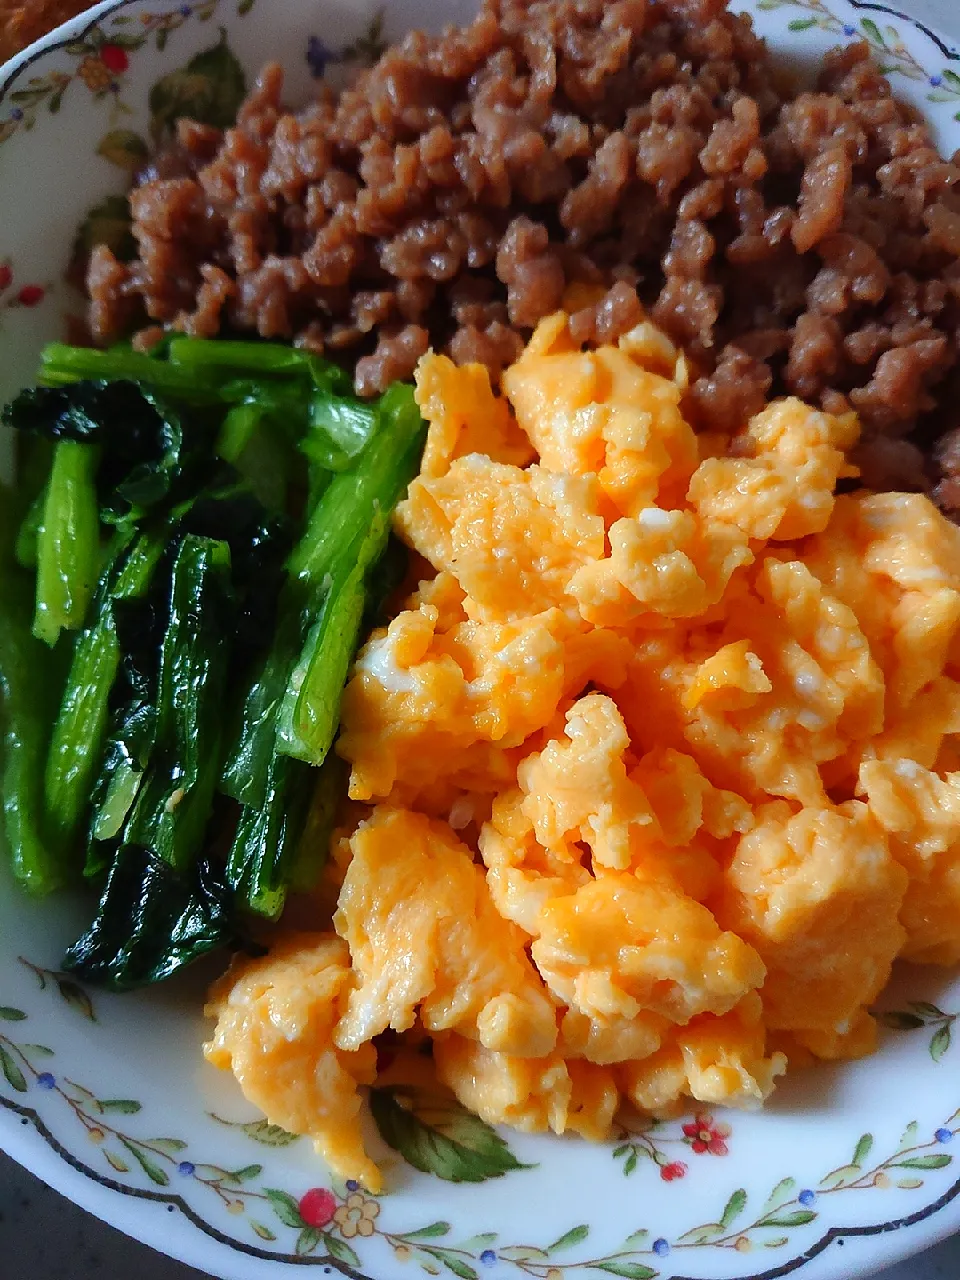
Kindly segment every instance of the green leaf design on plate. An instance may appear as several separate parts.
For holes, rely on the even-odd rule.
[[[730,1197],[724,1209],[720,1219],[720,1225],[725,1229],[729,1228],[736,1219],[743,1211],[747,1202],[747,1192],[743,1189],[737,1189]]]
[[[116,1154],[107,1149],[103,1149],[103,1154],[107,1161],[114,1170],[119,1173],[128,1173],[130,1170],[130,1166]]]
[[[111,1113],[129,1115],[136,1114],[142,1110],[142,1104],[132,1099],[111,1099],[98,1101],[100,1113],[107,1114]]]
[[[304,1227],[299,1233],[295,1248],[297,1256],[304,1256],[313,1253],[323,1237],[323,1233],[319,1229],[311,1227]]]
[[[569,1230],[547,1248],[547,1253],[551,1254],[574,1246],[586,1239],[589,1234],[589,1227],[584,1223]]]
[[[104,243],[120,261],[128,261],[135,255],[135,243],[131,229],[131,216],[127,198],[119,195],[112,195],[90,210],[78,229],[72,252],[69,276],[73,282],[82,285],[87,263],[94,247]]]
[[[677,1238],[676,1243],[686,1245],[701,1245],[722,1234],[724,1229],[719,1222],[702,1224],[689,1230]]]
[[[923,1018],[913,1013],[902,1011],[884,1011],[876,1015],[877,1021],[883,1026],[896,1030],[915,1030],[925,1025]]]
[[[108,132],[101,139],[97,147],[97,154],[101,156],[117,167],[127,172],[133,172],[142,166],[149,157],[149,149],[147,143],[136,131],[127,129],[116,129]]]
[[[451,1182],[480,1182],[512,1171],[531,1167],[518,1161],[505,1142],[493,1128],[455,1102],[443,1102],[432,1098],[424,1099],[415,1091],[402,1091],[382,1086],[369,1091],[371,1111],[383,1140],[416,1169]]]
[[[157,1185],[165,1187],[169,1185],[169,1177],[165,1170],[155,1163],[148,1152],[137,1143],[121,1135],[118,1135],[120,1142],[134,1158],[151,1181]]]
[[[239,107],[246,93],[246,81],[241,65],[227,44],[225,28],[221,28],[220,40],[217,44],[195,55],[183,69],[172,72],[158,80],[150,91],[149,104],[152,119],[151,130],[156,141],[171,131],[177,118],[184,117],[224,129],[234,122]]]
[[[764,1207],[764,1212],[768,1212],[779,1207],[790,1199],[796,1185],[796,1180],[790,1176],[780,1181],[772,1190]]]
[[[278,1125],[270,1123],[266,1118],[248,1122],[236,1122],[227,1120],[214,1113],[210,1112],[211,1118],[222,1125],[238,1129],[251,1139],[267,1147],[281,1148],[292,1144],[300,1140],[300,1135],[292,1133]]]
[[[324,1243],[330,1255],[340,1261],[357,1269],[360,1265],[360,1259],[354,1250],[342,1240],[328,1232],[322,1234]]]
[[[946,68],[941,73],[942,79],[950,84],[956,91],[960,92],[960,74],[952,70]]]
[[[227,1176],[225,1180],[234,1184],[240,1184],[258,1177],[263,1171],[263,1166],[260,1164],[252,1164],[235,1171],[231,1171]]]
[[[406,1241],[412,1241],[437,1238],[447,1235],[451,1228],[450,1223],[443,1221],[438,1221],[422,1228],[402,1234],[401,1238]]]
[[[66,1003],[79,1012],[90,1021],[96,1021],[95,1015],[91,999],[85,990],[76,981],[57,975],[56,978],[58,990],[61,997]],[[126,208],[126,200],[123,204]]]
[[[814,18],[808,18],[806,19],[793,19],[788,24],[788,30],[795,32],[800,32],[815,27],[818,21]]]
[[[456,1255],[440,1249],[430,1249],[424,1251],[442,1263],[445,1268],[462,1280],[478,1280],[478,1273],[474,1268]]]
[[[815,1220],[818,1216],[815,1211],[807,1209],[799,1209],[785,1213],[774,1213],[761,1219],[757,1225],[763,1227],[776,1227],[787,1229],[805,1225]]]
[[[952,1156],[945,1154],[931,1154],[931,1155],[915,1157],[893,1163],[888,1167],[924,1170],[938,1170],[952,1163]]]
[[[170,1155],[176,1155],[186,1149],[187,1143],[181,1140],[172,1138],[151,1138],[149,1144],[151,1147]]]
[[[935,1021],[941,1020],[947,1016],[940,1008],[931,1002],[921,1001],[910,1001],[909,1004],[910,1009],[922,1018],[926,1020]]]
[[[281,1222],[286,1226],[296,1229],[303,1228],[307,1226],[300,1214],[297,1201],[289,1194],[283,1191],[265,1188],[264,1191],[267,1198]]]
[[[869,1155],[873,1147],[873,1136],[869,1133],[865,1133],[860,1137],[855,1148],[851,1163],[855,1165],[862,1165]]]
[[[641,1263],[617,1259],[612,1259],[592,1264],[592,1268],[620,1277],[624,1277],[628,1280],[653,1280],[658,1274],[655,1270]]]
[[[237,7],[237,14],[242,17],[247,15],[253,9],[256,0],[239,0]]]
[[[886,48],[884,38],[876,22],[868,18],[861,20],[861,25],[863,29],[867,34],[868,38],[877,44],[880,48]]]
[[[13,1022],[26,1020],[27,1016],[23,1011],[12,1007],[0,1006],[0,1020]]]
[[[951,1022],[947,1022],[940,1026],[932,1038],[929,1047],[930,1056],[936,1062],[940,1062],[950,1047],[952,1036]]]
[[[8,1084],[17,1092],[26,1092],[28,1087],[24,1074],[19,1065],[4,1045],[0,1044],[0,1068]]]
[[[260,1239],[270,1242],[276,1241],[277,1237],[275,1232],[256,1220],[250,1219],[249,1223],[252,1229]]]

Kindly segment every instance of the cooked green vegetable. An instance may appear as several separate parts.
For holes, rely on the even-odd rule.
[[[276,920],[290,891],[312,886],[323,863],[344,786],[344,766],[331,755],[341,694],[360,634],[403,574],[403,553],[384,558],[391,511],[417,470],[425,431],[410,388],[398,386],[374,403],[357,400],[345,371],[309,353],[278,344],[172,337],[147,356],[123,347],[101,352],[53,344],[42,355],[39,386],[20,394],[1,414],[22,443],[21,497],[5,518],[0,596],[0,687],[3,691],[5,822],[18,878],[40,893],[83,875],[104,887],[96,920],[66,961],[87,979],[122,988],[159,980],[216,946],[236,944],[238,911]],[[30,635],[31,597],[35,597],[35,631],[52,650]]]
[[[241,941],[232,914],[232,896],[208,860],[203,860],[185,877],[148,849],[126,844],[115,856],[96,916],[89,930],[67,951],[62,966],[90,983],[100,984],[115,990],[127,990],[164,980],[188,964],[222,946],[238,945]]]
[[[410,387],[396,385],[386,392],[381,403],[382,426],[351,472],[334,478],[313,513],[307,532],[292,560],[291,571],[303,593],[307,613],[317,615],[289,681],[280,710],[279,733],[281,751],[315,765],[322,765],[335,734],[341,692],[356,644],[365,607],[367,578],[385,549],[389,531],[388,517],[417,471],[424,440],[424,427]]]
[[[100,759],[108,717],[110,696],[116,681],[120,655],[115,616],[115,602],[144,596],[165,547],[167,530],[165,526],[154,532],[145,532],[122,549],[116,560],[107,567],[93,620],[77,639],[63,699],[53,734],[46,765],[45,802],[53,835],[62,846],[73,841],[89,804],[92,785]]]
[[[59,662],[32,634],[34,587],[31,577],[16,565],[13,554],[17,513],[15,496],[0,484],[0,722],[3,734],[2,788],[4,828],[16,880],[32,893],[44,894],[63,886],[71,877],[49,842],[44,829],[44,769],[58,682]]]
[[[161,646],[157,700],[156,738],[151,764],[125,830],[124,843],[146,846],[181,872],[191,867],[200,853],[216,787],[222,720],[222,705],[227,669],[228,638],[232,628],[229,548],[226,543],[189,535],[183,540],[172,570],[168,624]]]
[[[99,521],[95,482],[97,451],[72,440],[61,440],[56,447],[37,542],[36,609],[33,631],[36,637],[51,646],[56,643],[62,630],[76,630],[81,627],[97,582],[100,554]]]

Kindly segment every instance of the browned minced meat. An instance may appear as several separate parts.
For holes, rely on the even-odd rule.
[[[857,409],[865,431],[858,457],[871,484],[930,487],[946,509],[960,511],[960,427],[960,167],[940,159],[918,114],[896,101],[861,44],[830,55],[815,91],[794,92],[746,19],[728,14],[722,0],[487,0],[472,25],[435,36],[411,33],[339,96],[327,91],[297,115],[281,106],[282,76],[276,65],[265,68],[232,129],[220,132],[182,121],[176,145],[157,159],[130,197],[138,257],[121,265],[101,246],[90,265],[91,320],[97,339],[110,340],[136,323],[210,336],[224,329],[294,340],[352,364],[362,395],[409,375],[429,343],[461,362],[479,359],[496,377],[573,281],[603,285],[604,299],[574,314],[574,333],[585,343],[610,341],[638,321],[641,304],[688,351],[695,373],[686,406],[697,427],[736,432],[770,395],[795,393],[830,410]]]

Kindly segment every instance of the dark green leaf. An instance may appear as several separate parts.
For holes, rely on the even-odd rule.
[[[99,1101],[99,1109],[101,1113],[106,1114],[112,1113],[129,1115],[138,1113],[142,1109],[142,1105],[137,1101],[129,1099],[111,1099]]]
[[[818,1215],[815,1211],[804,1209],[799,1209],[785,1213],[774,1213],[764,1217],[759,1221],[758,1225],[764,1227],[770,1227],[791,1228],[804,1225],[816,1219]]]
[[[865,1133],[860,1138],[857,1143],[852,1159],[852,1163],[856,1165],[862,1165],[869,1155],[873,1147],[873,1138],[871,1134]]]
[[[360,1259],[353,1249],[338,1237],[330,1233],[324,1233],[323,1237],[325,1245],[330,1255],[339,1261],[358,1269],[360,1265]]]
[[[123,1145],[137,1161],[150,1180],[159,1186],[168,1186],[170,1181],[167,1172],[158,1166],[145,1149],[133,1141],[120,1135],[119,1140]]]
[[[307,1226],[300,1214],[297,1201],[290,1195],[283,1191],[265,1188],[265,1195],[282,1223],[286,1226],[297,1229]]]
[[[90,210],[79,227],[73,248],[71,264],[71,276],[83,276],[90,253],[95,246],[102,244],[108,246],[119,260],[127,261],[134,256],[136,247],[131,230],[131,214],[126,196],[112,195]]]
[[[145,140],[135,131],[127,129],[116,129],[110,131],[102,137],[97,147],[97,153],[117,167],[131,174],[144,165],[149,155],[149,149]]]
[[[934,1170],[944,1168],[952,1162],[952,1156],[945,1154],[930,1155],[914,1157],[894,1163],[888,1166],[894,1168],[905,1168],[923,1170]]]
[[[935,1062],[939,1062],[950,1048],[951,1042],[951,1026],[949,1022],[941,1025],[931,1040],[929,1048],[930,1056]]]
[[[638,1164],[638,1157],[636,1149],[631,1149],[624,1163],[622,1172],[625,1177],[631,1176],[636,1169]]]
[[[876,22],[871,19],[866,18],[861,21],[861,25],[867,36],[871,40],[878,46],[882,48],[887,48],[884,39]]]
[[[319,1229],[311,1227],[305,1227],[299,1232],[296,1243],[296,1252],[300,1257],[313,1253],[323,1237],[323,1233]]]
[[[599,1270],[629,1280],[654,1280],[658,1273],[647,1265],[641,1263],[617,1259],[612,1259],[604,1261],[593,1263],[591,1269]]]
[[[246,93],[246,87],[243,69],[227,44],[225,30],[221,28],[221,37],[218,44],[195,55],[184,68],[170,73],[156,82],[150,92],[149,101],[154,137],[158,140],[171,131],[176,121],[183,117],[224,129],[234,122],[239,107]]]
[[[582,1223],[566,1232],[547,1248],[547,1253],[551,1254],[574,1246],[582,1242],[589,1234],[589,1227]]]
[[[370,1095],[371,1112],[383,1139],[413,1167],[452,1182],[478,1182],[526,1167],[519,1162],[496,1131],[477,1116],[451,1102],[444,1112],[442,1129],[436,1124],[427,1124],[416,1111],[417,1097],[410,1106],[402,1106],[395,1091],[389,1088],[374,1088]]]
[[[934,1004],[924,1001],[912,1001],[908,1003],[911,1010],[922,1018],[929,1021],[937,1021],[947,1016],[941,1009]]]
[[[817,25],[817,20],[814,18],[808,18],[806,19],[793,19],[788,24],[788,30],[795,32],[805,31]]]
[[[10,1052],[0,1043],[0,1068],[9,1085],[18,1092],[26,1092],[28,1087],[22,1070]]]
[[[941,74],[942,79],[950,84],[955,90],[960,91],[960,75],[953,71],[945,68]]]
[[[427,1226],[411,1232],[403,1233],[402,1239],[407,1240],[414,1240],[438,1238],[448,1234],[451,1228],[449,1222],[437,1221]]]
[[[125,845],[115,856],[93,925],[65,956],[64,967],[77,970],[87,981],[99,983],[115,990],[125,990],[162,980],[201,956],[236,939],[229,894],[206,861],[199,864],[192,878],[180,877],[169,864],[149,850],[136,845]]]
[[[27,1018],[27,1014],[16,1008],[5,1006],[0,1006],[0,1020],[9,1021],[21,1021]]]
[[[914,1014],[902,1011],[886,1011],[878,1013],[876,1017],[880,1024],[895,1030],[915,1030],[925,1025],[924,1019]]]
[[[263,1172],[263,1166],[259,1164],[252,1164],[235,1171],[231,1171],[228,1176],[231,1183],[241,1183],[258,1177]]]
[[[728,1228],[742,1212],[747,1202],[747,1193],[742,1189],[737,1189],[730,1197],[721,1215],[720,1224],[724,1229]]]

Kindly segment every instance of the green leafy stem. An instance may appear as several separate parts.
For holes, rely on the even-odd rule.
[[[38,965],[20,955],[17,960],[36,976],[41,992],[52,986],[64,1002],[90,1021],[97,1022],[96,1016],[90,996],[82,986],[69,976],[61,972],[48,969]]]
[[[923,1001],[909,1002],[906,1010],[899,1010],[878,1012],[875,1016],[882,1025],[895,1030],[906,1031],[924,1028],[933,1028],[933,1034],[929,1043],[929,1053],[934,1062],[940,1062],[951,1047],[954,1025],[960,1015],[953,1013],[947,1013],[932,1003]]]

